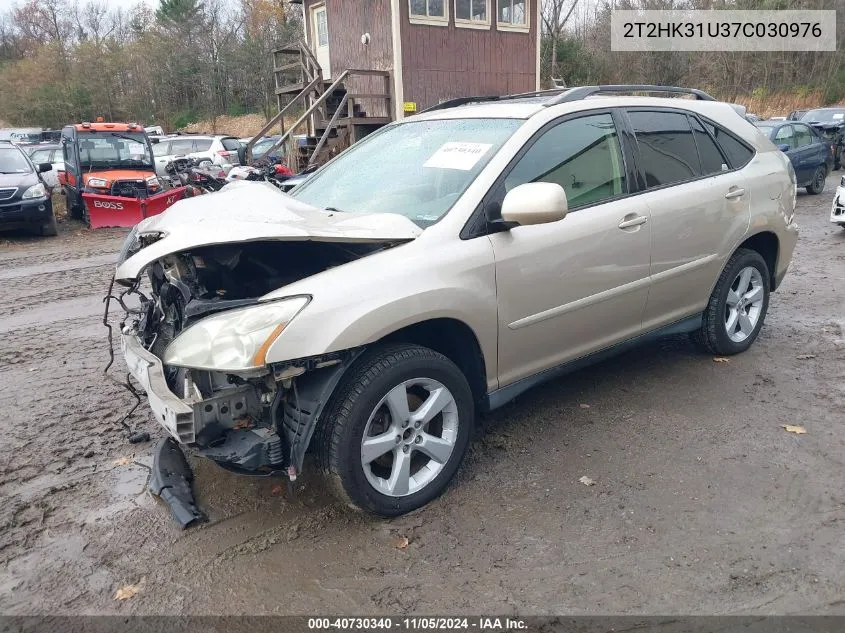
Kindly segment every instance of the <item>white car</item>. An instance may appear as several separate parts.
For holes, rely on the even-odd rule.
[[[162,178],[167,178],[166,165],[178,157],[186,157],[210,160],[214,164],[227,171],[234,165],[239,165],[238,151],[241,145],[237,137],[225,136],[171,135],[158,138],[158,143],[153,136],[153,151],[155,158],[156,175]]]
[[[833,201],[830,221],[845,229],[845,176],[842,176],[834,197]]]
[[[43,143],[23,147],[34,164],[50,163],[52,166],[52,170],[41,174],[42,179],[47,187],[52,191],[58,187],[58,171],[64,171],[64,163],[61,145],[49,143]]]

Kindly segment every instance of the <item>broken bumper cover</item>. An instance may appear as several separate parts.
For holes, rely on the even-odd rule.
[[[164,438],[157,444],[153,458],[153,466],[149,486],[150,493],[160,497],[169,506],[174,519],[184,529],[194,522],[204,521],[205,517],[196,505],[192,489],[193,474],[182,451],[177,443],[171,438]]]
[[[162,363],[157,357],[143,347],[135,336],[130,334],[121,334],[121,345],[125,361],[131,374],[147,393],[149,404],[157,420],[175,440],[181,443],[191,443],[195,441],[194,422],[194,409],[170,391],[165,378]]]
[[[199,444],[199,453],[232,470],[246,474],[266,469],[274,471],[282,466],[284,462],[281,437],[270,428],[236,428],[237,415],[257,408],[254,391],[249,387],[238,388],[198,401],[185,401],[169,390],[161,360],[144,348],[134,335],[122,334],[121,344],[125,360],[131,374],[146,392],[150,407],[156,419],[177,442],[184,444]],[[265,471],[255,474],[266,475]]]

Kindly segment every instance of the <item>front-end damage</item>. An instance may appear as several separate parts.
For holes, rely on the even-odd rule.
[[[193,447],[198,453],[235,472],[254,475],[286,474],[294,480],[301,469],[317,420],[339,379],[363,349],[348,349],[280,362],[265,362],[265,351],[312,298],[303,296],[275,298],[279,290],[292,283],[376,253],[416,237],[420,230],[405,218],[361,216],[356,218],[288,205],[269,214],[257,212],[223,223],[212,207],[201,217],[189,205],[200,198],[182,201],[165,214],[138,225],[127,238],[119,257],[116,282],[125,288],[120,304],[126,310],[121,325],[121,345],[129,371],[146,393],[154,416],[176,442]],[[273,317],[274,309],[285,315],[276,327],[261,320]],[[206,198],[225,199],[225,191]],[[237,240],[223,241],[226,234]]]

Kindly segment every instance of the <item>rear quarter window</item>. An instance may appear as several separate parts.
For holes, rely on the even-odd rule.
[[[241,144],[237,139],[233,138],[223,138],[222,143],[224,148],[229,151],[236,151],[240,148]]]
[[[745,166],[753,157],[755,152],[732,134],[720,127],[707,122],[705,125],[710,133],[722,149],[728,160],[732,169],[739,169]]]

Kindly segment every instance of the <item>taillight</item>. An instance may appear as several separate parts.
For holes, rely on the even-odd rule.
[[[218,149],[217,154],[224,157],[228,157],[230,156],[230,152],[226,150],[219,150]]]

